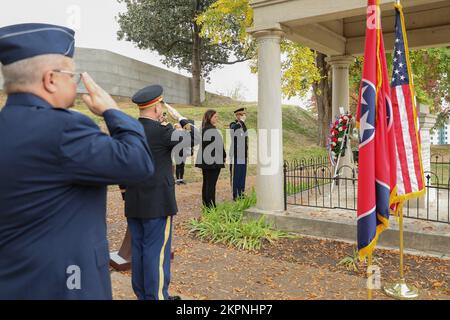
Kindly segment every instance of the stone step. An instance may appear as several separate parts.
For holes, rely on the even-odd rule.
[[[336,209],[317,208],[300,206],[288,206],[288,210],[284,212],[268,212],[253,208],[248,209],[245,213],[247,218],[259,218],[264,215],[267,222],[271,223],[275,229],[306,235],[338,240],[350,241],[356,243],[357,230],[356,225],[356,212],[352,211]],[[405,249],[423,252],[429,254],[441,257],[450,257],[450,224],[404,218],[404,237]],[[379,241],[379,246],[394,248],[399,248],[399,227],[395,217],[390,217],[390,227],[381,234]]]

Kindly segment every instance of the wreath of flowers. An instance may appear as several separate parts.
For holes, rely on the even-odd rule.
[[[337,162],[339,155],[344,156],[346,147],[347,139],[345,136],[347,131],[347,137],[352,125],[353,120],[353,116],[348,112],[337,117],[331,128],[328,140],[329,157],[332,165],[335,166]]]

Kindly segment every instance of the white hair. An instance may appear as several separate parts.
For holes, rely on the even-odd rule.
[[[47,54],[45,55],[41,55],[18,61],[8,65],[2,66],[1,70],[4,80],[3,86],[5,93],[10,94],[16,92],[20,92],[27,91],[30,87],[39,83],[42,79],[45,72],[52,69],[64,68],[63,62],[65,57],[57,54]]]

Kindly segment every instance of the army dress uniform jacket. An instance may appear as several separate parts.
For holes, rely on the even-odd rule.
[[[230,132],[232,140],[230,148],[230,160],[232,160],[232,164],[244,164],[248,162],[248,130],[245,123],[241,121],[235,121],[230,124]],[[243,147],[246,149],[242,150],[242,148]]]
[[[92,120],[78,112],[54,108],[42,99],[32,94],[20,93],[9,96],[5,106],[0,113],[0,299],[112,299],[109,269],[109,251],[106,230],[106,206],[107,184],[134,183],[151,177],[154,171],[152,158],[140,123],[118,110],[108,110],[103,115],[111,135],[104,134]]]
[[[185,139],[180,143],[179,135],[170,123],[166,125],[154,120],[143,118],[138,118],[143,126],[147,139],[148,144],[153,155],[155,163],[155,173],[153,177],[138,184],[121,186],[121,188],[126,189],[124,196],[125,204],[125,214],[127,218],[153,219],[176,215],[178,210],[176,201],[175,190],[175,183],[173,175],[172,152],[176,145],[180,148],[190,146],[192,140],[197,145],[199,138],[198,130],[191,126],[191,132],[185,131]]]

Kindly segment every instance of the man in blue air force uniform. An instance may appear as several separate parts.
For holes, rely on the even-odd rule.
[[[180,150],[200,142],[201,137],[199,132],[187,119],[182,117],[174,108],[163,102],[163,88],[157,84],[142,89],[133,96],[132,101],[137,104],[140,110],[139,120],[143,125],[149,146],[154,157],[155,165],[155,177],[141,183],[121,187],[126,190],[124,195],[125,203],[125,212],[131,233],[132,243],[132,287],[139,300],[165,300],[176,298],[169,296],[168,289],[170,281],[170,261],[172,230],[172,218],[178,211],[175,194],[175,183],[173,175],[172,154],[179,156]],[[169,123],[160,121],[164,105],[167,109],[170,115],[185,129],[177,130]]]
[[[22,24],[0,28],[0,59],[4,81],[4,89],[9,97],[0,115],[0,299],[112,299],[109,269],[109,254],[105,220],[107,185],[135,183],[152,177],[154,170],[153,160],[141,124],[119,110],[114,100],[91,79],[90,75],[76,73],[73,59],[74,47],[74,31],[63,27],[43,24]],[[104,118],[111,136],[102,133],[94,122],[80,113],[67,110],[75,103],[77,83],[82,78],[88,93],[82,97],[92,113]]]

